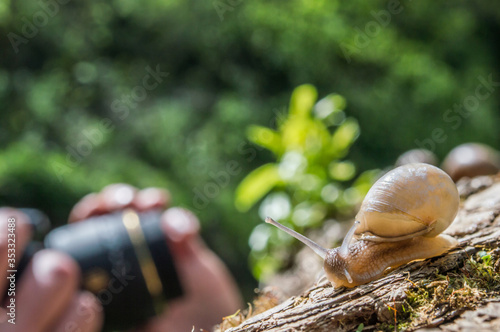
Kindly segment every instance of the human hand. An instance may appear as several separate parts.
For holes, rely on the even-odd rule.
[[[73,259],[65,254],[50,250],[41,250],[35,254],[22,276],[15,285],[15,295],[11,298],[15,299],[15,325],[8,322],[11,318],[6,314],[12,310],[6,306],[11,303],[11,299],[0,308],[0,332],[23,332],[27,331],[42,332],[65,332],[69,331],[90,332],[100,331],[103,319],[101,306],[97,299],[89,292],[78,290],[80,274],[79,267]],[[19,210],[8,208],[0,208],[0,293],[2,297],[10,287],[7,270],[11,269],[7,258],[9,246],[8,235],[7,222],[9,218],[15,218],[15,255],[17,263],[21,258],[23,253],[31,238],[31,227],[28,223],[27,216]]]
[[[224,264],[214,253],[205,246],[199,235],[199,223],[197,218],[187,210],[179,208],[169,208],[161,216],[161,227],[164,232],[173,256],[178,274],[183,286],[184,294],[181,298],[170,301],[165,312],[159,316],[152,319],[144,326],[134,331],[152,332],[191,331],[192,327],[209,329],[214,325],[221,322],[222,317],[234,313],[242,304],[241,298],[234,281]],[[167,191],[156,188],[151,188],[140,190],[125,184],[113,184],[105,188],[100,192],[87,195],[75,206],[70,215],[70,222],[86,219],[92,216],[110,213],[129,207],[139,212],[157,208],[164,209],[168,207],[170,202],[170,196]]]

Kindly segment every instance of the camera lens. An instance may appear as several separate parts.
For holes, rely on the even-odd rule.
[[[160,313],[166,301],[182,295],[182,289],[171,254],[160,226],[160,211],[137,213],[131,209],[119,212],[91,218],[87,220],[55,229],[45,237],[45,247],[54,249],[67,253],[77,261],[82,271],[82,288],[94,293],[103,306],[105,315],[105,329],[126,329],[141,324],[151,317]]]

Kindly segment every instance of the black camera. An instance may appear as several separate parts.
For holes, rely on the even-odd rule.
[[[105,319],[104,331],[127,329],[141,324],[162,311],[167,301],[182,295],[182,289],[168,245],[160,226],[160,211],[138,213],[131,209],[91,218],[84,221],[56,228],[46,235],[43,243],[31,242],[17,269],[16,281],[20,278],[23,270],[35,252],[45,247],[67,253],[75,259],[82,271],[82,288],[94,293],[103,306]],[[48,219],[42,212],[32,209],[20,209],[29,216],[30,221],[35,228],[47,227]]]

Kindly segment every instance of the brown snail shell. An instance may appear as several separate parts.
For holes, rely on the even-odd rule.
[[[417,235],[432,237],[437,235],[446,229],[453,221],[457,213],[459,202],[459,196],[456,186],[448,175],[440,169],[428,164],[419,163],[415,164],[406,164],[387,173],[374,184],[367,194],[355,219],[361,222],[355,233],[356,237],[378,241],[384,240],[389,241],[398,241]]]
[[[443,162],[442,167],[450,176],[455,182],[464,177],[473,177],[483,175],[489,175],[496,174],[500,169],[500,153],[487,145],[476,143],[467,143],[458,146],[450,151]]]

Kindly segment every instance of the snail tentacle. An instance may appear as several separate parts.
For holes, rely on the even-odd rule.
[[[355,221],[353,226],[350,229],[346,235],[339,250],[340,255],[345,257],[348,255],[349,251],[349,246],[356,230],[360,224],[360,221]]]
[[[266,223],[269,223],[288,233],[289,234],[294,237],[308,246],[317,254],[323,259],[325,259],[328,250],[322,247],[313,241],[309,239],[301,234],[283,225],[269,217],[268,216],[265,220]]]
[[[351,276],[345,267],[344,272],[344,274],[348,282],[351,284],[353,283],[353,280]]]

